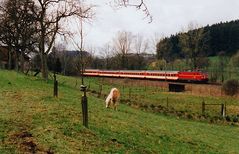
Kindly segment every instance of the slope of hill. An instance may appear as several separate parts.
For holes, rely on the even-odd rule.
[[[178,58],[184,58],[189,56],[190,52],[193,52],[192,49],[201,53],[195,56],[215,56],[223,53],[230,56],[235,54],[239,49],[239,20],[234,21],[214,24],[209,26],[209,25],[201,28],[197,27],[193,29],[189,29],[189,31],[184,33],[179,33],[163,39],[157,44],[157,54],[158,58],[163,58],[168,61],[172,61]],[[190,51],[186,51],[182,46],[186,44],[190,46]],[[195,42],[196,39],[199,42]],[[193,48],[197,47],[197,49]]]
[[[239,128],[234,126],[223,126],[191,121],[177,119],[172,117],[163,116],[131,108],[121,104],[118,111],[114,111],[110,109],[106,109],[104,105],[104,100],[96,98],[88,94],[89,112],[89,129],[82,127],[82,118],[80,98],[82,94],[79,89],[66,83],[74,83],[76,79],[68,77],[60,77],[59,82],[59,98],[52,98],[52,92],[53,90],[51,81],[47,82],[35,77],[27,76],[14,72],[0,70],[0,153],[81,153],[85,152],[94,153],[168,153],[166,152],[176,153],[237,153],[239,149],[238,145],[239,141],[238,132],[239,134]]]

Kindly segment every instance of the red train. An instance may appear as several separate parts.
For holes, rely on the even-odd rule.
[[[208,77],[207,73],[205,73],[198,71],[183,71],[185,72],[177,71],[155,71],[135,70],[107,70],[89,69],[85,69],[84,73],[84,76],[90,76],[109,77],[129,78],[149,79],[154,79],[172,81],[177,81],[196,82],[206,82],[208,81]]]

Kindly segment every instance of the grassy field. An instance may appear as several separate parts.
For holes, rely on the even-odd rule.
[[[200,95],[200,92],[192,92],[194,93],[188,92],[180,93],[170,92],[164,87],[152,85],[153,84],[147,84],[151,81],[137,80],[113,79],[91,78],[87,78],[86,83],[88,86],[90,91],[97,93],[101,91],[103,98],[109,92],[111,87],[116,87],[120,89],[121,93],[121,100],[131,100],[131,104],[133,103],[137,106],[145,107],[147,108],[160,106],[166,108],[172,109],[176,111],[182,112],[186,112],[191,114],[202,115],[202,102],[206,102],[206,114],[211,117],[216,116],[220,116],[221,112],[221,104],[226,104],[226,112],[228,116],[237,116],[239,112],[239,97],[235,97],[221,96],[216,97],[205,95]],[[70,82],[68,81],[66,82],[70,85]],[[219,104],[217,105],[209,105],[211,104]],[[71,83],[73,87],[74,83]]]
[[[179,119],[173,117],[160,115],[135,109],[123,104],[120,105],[119,111],[115,111],[105,108],[103,99],[96,98],[94,95],[88,94],[89,112],[89,129],[83,128],[82,123],[81,103],[80,100],[82,94],[79,90],[79,83],[76,84],[76,78],[64,77],[59,77],[59,98],[52,98],[53,86],[51,81],[47,82],[35,77],[25,76],[19,73],[0,70],[0,153],[92,153],[188,153],[237,153],[239,150],[239,128],[236,126],[228,126],[218,125]],[[94,86],[93,81],[86,83]]]

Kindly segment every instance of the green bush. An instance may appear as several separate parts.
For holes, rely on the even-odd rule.
[[[226,95],[233,96],[237,94],[239,90],[239,84],[238,80],[232,79],[231,80],[227,80],[223,85],[223,87],[222,87],[224,92],[225,92]]]
[[[231,120],[230,116],[226,116],[226,121],[230,122]]]
[[[233,116],[233,122],[238,122],[238,117],[237,116]]]

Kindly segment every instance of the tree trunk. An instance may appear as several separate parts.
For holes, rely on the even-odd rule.
[[[25,52],[21,51],[20,60],[20,70],[23,74],[24,72],[24,53]]]
[[[107,69],[111,68],[109,66],[109,60],[110,59],[106,58],[106,69]]]
[[[121,58],[121,65],[122,69],[126,69],[128,65],[127,60],[125,55],[123,54]]]
[[[9,70],[12,69],[12,51],[9,47],[8,52],[8,68]]]
[[[48,75],[47,60],[47,54],[45,53],[41,53],[41,71],[43,79],[48,80]]]
[[[67,63],[67,58],[64,56],[66,56],[64,52],[63,57],[64,55],[63,60],[64,65],[63,68],[64,66],[63,71],[63,75],[66,75],[66,71]]]
[[[19,71],[19,56],[18,51],[16,51],[15,62],[15,70],[18,71]]]

